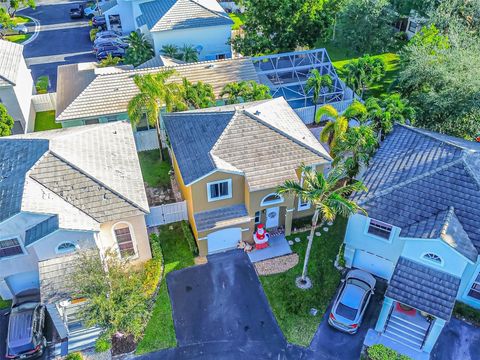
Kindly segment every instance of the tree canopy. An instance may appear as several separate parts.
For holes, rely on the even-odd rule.
[[[7,136],[11,135],[11,131],[14,125],[14,119],[9,114],[5,106],[6,105],[0,104],[0,137],[3,136]]]
[[[7,11],[10,17],[15,17],[16,13],[20,8],[29,7],[35,9],[36,5],[35,0],[0,0],[0,2],[8,4],[6,5]]]
[[[245,14],[244,35],[233,39],[232,43],[235,50],[245,55],[253,55],[294,50],[298,47],[313,47],[319,38],[326,38],[334,21],[335,15],[342,1],[338,0],[243,0],[246,9]]]
[[[154,55],[154,51],[151,45],[148,41],[143,34],[139,34],[138,32],[131,32],[129,36],[126,41],[129,43],[129,47],[127,49],[125,54],[124,63],[133,65],[137,66],[151,59]]]

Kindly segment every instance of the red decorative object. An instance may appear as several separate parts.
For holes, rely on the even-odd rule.
[[[402,306],[402,304],[397,302],[396,305],[396,310],[404,314],[411,316],[415,316],[416,312],[416,309],[409,307],[405,305]]]
[[[253,239],[255,243],[255,248],[258,249],[263,249],[269,246],[268,242],[270,236],[266,231],[263,224],[259,224],[257,227],[257,231],[253,234]]]

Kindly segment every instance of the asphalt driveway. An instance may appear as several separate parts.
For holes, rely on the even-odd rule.
[[[371,328],[375,327],[376,321],[381,308],[386,288],[386,283],[377,279],[377,285],[373,296],[364,315],[363,321],[357,333],[353,335],[347,334],[334,329],[328,323],[328,318],[332,305],[330,304],[314,337],[309,348],[315,353],[315,357],[321,355],[326,359],[358,360],[363,346],[363,342],[367,332]]]
[[[476,360],[480,358],[480,328],[466,323],[457,319],[453,318],[444,328],[431,354],[431,360]]]
[[[96,61],[95,57],[91,51],[92,47],[89,37],[89,32],[88,19],[70,19],[69,15],[69,11],[73,4],[84,3],[77,1],[65,1],[39,0],[35,10],[29,8],[19,12],[19,14],[33,17],[40,22],[40,30],[37,38],[33,41],[24,47],[24,55],[27,65],[31,69],[34,82],[40,76],[45,75],[49,75],[51,86],[49,91],[56,91],[56,85],[57,67],[60,65],[83,62]]]

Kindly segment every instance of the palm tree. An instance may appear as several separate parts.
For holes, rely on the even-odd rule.
[[[291,194],[303,199],[309,201],[315,210],[312,219],[312,225],[308,239],[308,243],[306,251],[302,274],[298,281],[300,286],[308,284],[307,271],[310,253],[313,241],[313,237],[318,223],[324,221],[332,221],[339,215],[346,217],[359,211],[366,213],[358,204],[347,198],[351,193],[357,191],[366,191],[365,186],[360,181],[355,181],[349,184],[342,184],[342,181],[345,177],[345,169],[341,166],[334,167],[326,176],[321,172],[317,172],[310,167],[302,165],[301,169],[303,178],[303,181],[288,180],[282,185],[278,187],[277,192],[280,194]]]
[[[350,120],[354,120],[358,122],[361,125],[366,123],[368,119],[368,113],[367,109],[364,104],[357,100],[354,100],[345,110],[343,114],[343,116]]]
[[[382,103],[385,113],[389,113],[392,123],[399,123],[403,124],[408,120],[413,121],[415,114],[415,110],[409,106],[407,100],[402,99],[399,93],[395,93],[389,95],[383,99]]]
[[[151,59],[155,55],[152,46],[149,41],[145,38],[144,34],[140,34],[134,31],[135,32],[131,32],[126,41],[129,45],[125,54],[124,63],[133,65],[137,66]]]
[[[179,54],[179,47],[173,44],[162,45],[161,53],[171,58],[177,58],[177,57]]]
[[[172,111],[175,107],[185,107],[181,93],[181,87],[175,83],[167,83],[167,80],[175,73],[172,69],[155,74],[139,75],[134,76],[134,81],[141,92],[131,99],[128,105],[128,115],[133,126],[136,125],[141,121],[142,117],[146,115],[148,123],[152,126],[155,126],[158,138],[160,150],[160,160],[164,161],[163,152],[163,148],[161,139],[159,119],[162,107],[168,112]]]
[[[369,162],[375,151],[378,145],[377,137],[371,126],[367,125],[361,125],[359,126],[349,128],[343,137],[339,139],[336,145],[335,150],[336,157],[333,162],[334,166],[340,163],[346,170],[347,175],[351,182],[356,177],[362,168],[368,166]]]
[[[320,141],[328,144],[330,153],[334,158],[334,151],[337,140],[341,138],[345,134],[348,129],[349,125],[348,119],[344,116],[338,113],[338,111],[331,105],[328,104],[323,106],[318,110],[316,114],[315,120],[318,124],[320,122],[323,116],[328,116],[331,120],[327,122],[327,123],[322,130],[320,136]]]
[[[351,61],[345,65],[343,69],[346,74],[346,83],[356,93],[361,97],[363,97],[365,91],[372,82],[381,80],[385,74],[386,70],[385,62],[381,58],[377,58],[366,55],[362,57]]]
[[[100,62],[98,65],[98,67],[107,67],[114,66],[118,65],[121,61],[121,58],[117,57],[113,57],[111,53],[109,54],[108,54],[106,58],[100,61]]]
[[[183,85],[182,92],[184,100],[187,105],[196,109],[212,107],[215,103],[215,97],[212,86],[199,81],[195,84],[193,84],[187,79],[183,77],[182,83]]]
[[[320,95],[322,91],[325,92],[325,88],[327,89],[326,92],[330,92],[333,84],[331,77],[328,75],[321,75],[317,69],[310,70],[310,76],[307,80],[305,87],[306,93],[313,91],[313,95],[312,99],[314,104],[314,121],[315,119],[315,115],[317,111],[317,106]]]
[[[241,97],[245,92],[245,88],[246,84],[243,80],[242,82],[232,82],[225,85],[222,90],[220,94],[220,97],[224,98],[226,95],[226,98],[224,99],[227,104],[234,104],[243,101],[242,97]]]
[[[198,53],[196,49],[191,45],[184,44],[182,48],[181,47],[180,52],[176,57],[176,58],[183,61],[187,63],[196,62],[198,61]]]
[[[260,84],[253,80],[248,81],[243,81],[240,87],[244,91],[241,95],[245,101],[255,101],[267,99],[271,98],[270,90],[268,86]]]

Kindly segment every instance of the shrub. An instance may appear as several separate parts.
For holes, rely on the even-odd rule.
[[[155,292],[157,285],[160,280],[162,267],[162,260],[152,258],[145,263],[144,268],[144,277],[143,282],[144,292],[147,297],[151,297]]]
[[[344,253],[345,243],[342,243],[339,249],[338,258],[338,265],[342,267],[345,267],[345,262]]]
[[[96,35],[97,34],[99,30],[96,28],[92,28],[90,31],[90,38],[91,42],[94,42]]]
[[[400,354],[394,350],[387,347],[381,344],[377,344],[372,346],[367,349],[367,359],[370,360],[412,360],[408,357]]]
[[[190,227],[189,223],[186,221],[182,221],[181,224],[185,239],[186,240],[190,250],[194,255],[198,255],[198,250],[197,245]]]
[[[49,84],[49,77],[47,76],[41,76],[37,79],[36,84],[36,90],[38,94],[43,94],[47,93],[47,91]]]
[[[100,353],[104,352],[110,349],[111,347],[111,341],[106,335],[102,335],[96,340],[95,345],[95,352]]]
[[[72,352],[74,353],[70,353],[63,359],[66,360],[83,360],[83,355],[79,352]]]
[[[163,262],[163,256],[162,249],[160,243],[160,239],[158,235],[154,233],[150,234],[150,245],[152,254],[152,258],[157,259],[161,259]]]
[[[464,318],[468,321],[473,323],[476,325],[480,325],[480,310],[474,308],[470,306],[460,302],[455,303],[454,311],[453,312],[454,316]]]
[[[306,216],[308,217],[303,217],[295,219],[292,220],[292,228],[297,229],[304,228],[302,227],[310,226],[312,221],[312,216]]]

